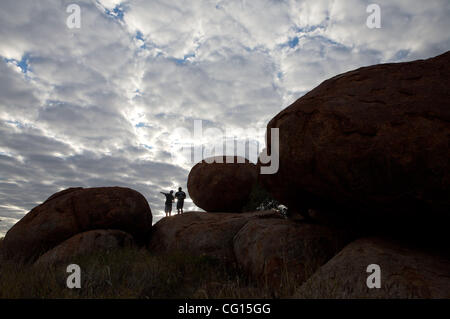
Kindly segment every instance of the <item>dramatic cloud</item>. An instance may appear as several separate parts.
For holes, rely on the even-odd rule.
[[[186,1],[102,0],[67,1],[63,0],[2,0],[0,8],[0,237],[28,211],[55,192],[68,187],[123,186],[138,190],[146,197],[157,220],[162,216],[163,197],[159,192],[181,186],[186,189],[186,179],[192,165],[182,154],[174,153],[180,145],[192,143],[212,145],[222,140],[220,134],[205,134],[200,142],[193,137],[194,120],[202,120],[203,128],[221,130],[247,141],[253,147],[263,147],[264,127],[275,114],[329,77],[358,67],[385,62],[399,62],[435,56],[450,49],[450,4],[449,0],[411,1],[376,1],[381,9],[381,29],[367,28],[367,7],[372,1],[356,0],[273,1],[221,0]],[[81,7],[81,29],[70,29],[66,23],[68,17],[67,8],[73,2]],[[174,134],[179,128],[193,134]],[[196,209],[191,201],[186,209]]]

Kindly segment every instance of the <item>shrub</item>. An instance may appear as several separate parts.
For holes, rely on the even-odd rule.
[[[273,199],[269,192],[260,185],[261,184],[256,183],[253,187],[248,200],[246,204],[243,209],[244,212],[247,212],[259,210],[265,210],[276,209],[280,203]]]

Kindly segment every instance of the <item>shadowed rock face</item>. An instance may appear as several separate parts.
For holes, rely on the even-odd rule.
[[[266,215],[273,215],[273,212],[260,212],[236,214],[230,213],[221,213],[187,212],[183,214],[167,217],[162,219],[154,225],[149,246],[150,251],[161,254],[173,252],[180,252],[193,255],[206,255],[228,261],[234,261],[233,244],[233,239],[237,232],[250,220]]]
[[[226,262],[235,263],[248,274],[257,280],[267,282],[272,285],[280,284],[287,277],[299,283],[303,282],[332,257],[348,242],[346,234],[341,231],[331,227],[302,223],[298,223],[282,218],[279,214],[271,211],[238,214],[222,213],[191,212],[164,218],[154,225],[149,247],[151,252],[157,254],[169,254],[175,252],[198,256],[204,255],[214,257]]]
[[[404,247],[396,243],[375,238],[367,238],[358,240],[348,245],[338,254],[322,267],[308,280],[300,288],[294,297],[301,298],[440,298],[450,298],[450,260],[431,255]],[[368,289],[366,282],[368,277],[371,273],[365,272],[370,264],[379,264],[381,271],[381,288]]]
[[[101,251],[126,247],[132,247],[134,241],[131,235],[119,230],[92,230],[75,235],[39,257],[35,264],[46,265],[55,264],[61,262],[68,261],[72,258],[82,255]]]
[[[261,176],[262,181],[275,198],[292,209],[301,208],[323,208],[344,211],[355,211],[361,217],[368,214],[406,217],[415,212],[442,216],[450,214],[450,94],[448,84],[450,80],[450,51],[435,58],[406,63],[377,65],[363,68],[331,78],[298,100],[271,120],[267,128],[270,137],[270,128],[279,128],[280,140],[280,166],[277,174]]]
[[[253,186],[257,181],[257,170],[256,166],[245,159],[245,163],[237,163],[239,157],[228,157],[228,164],[227,157],[216,157],[221,159],[223,163],[214,163],[208,164],[205,160],[195,165],[189,173],[187,186],[189,194],[195,204],[206,211],[211,212],[240,212],[247,201]]]
[[[334,256],[347,242],[345,234],[338,230],[325,226],[302,223],[297,223],[283,219],[255,219],[249,221],[237,234],[234,239],[234,251],[238,265],[255,279],[263,279],[272,284],[279,284],[284,276],[299,283],[303,282],[321,266]]]
[[[124,231],[130,234],[139,242],[145,242],[150,231],[152,223],[152,216],[150,208],[145,198],[139,193],[131,189],[116,187],[104,187],[106,188],[69,189],[53,195],[42,204],[34,208],[8,231],[3,242],[3,254],[5,258],[20,261],[34,261],[38,256],[78,233],[96,229],[116,229]]]

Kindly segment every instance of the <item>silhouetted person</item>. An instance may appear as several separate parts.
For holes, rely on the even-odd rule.
[[[165,205],[165,209],[166,217],[169,216],[171,216],[172,206],[173,200],[174,202],[173,190],[171,190],[170,193],[159,192],[165,195],[166,197]]]
[[[177,198],[177,212],[178,214],[183,213],[183,210],[184,200],[186,197],[186,193],[182,191],[182,189],[180,186],[178,190],[179,191],[175,194],[175,198]]]

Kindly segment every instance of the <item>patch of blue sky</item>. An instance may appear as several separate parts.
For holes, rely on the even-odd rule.
[[[291,48],[293,48],[297,46],[299,42],[299,38],[298,37],[294,37],[288,41],[287,45]]]
[[[152,126],[147,123],[141,122],[138,123],[134,125],[136,126],[134,127],[139,128],[149,128]]]
[[[296,35],[292,37],[286,42],[281,44],[280,47],[283,48],[288,47],[292,49],[298,46],[300,39],[305,37],[310,38],[323,39],[327,39],[330,44],[339,44],[337,43],[332,41],[322,36],[318,35],[309,35],[309,33],[311,33],[319,29],[326,29],[329,18],[328,17],[325,21],[319,24],[311,25],[306,26],[302,27],[295,26],[293,29],[296,34]]]
[[[295,29],[294,29],[296,33],[310,33],[315,31],[318,29],[322,29],[326,28],[327,24],[325,22],[323,23],[314,25],[310,25],[303,27],[295,27]]]
[[[279,48],[287,48],[287,47],[292,49],[298,46],[299,42],[299,37],[296,36],[291,38],[288,41],[278,45]]]
[[[140,47],[140,49],[147,49],[147,45],[142,32],[138,30],[136,33],[135,38],[136,39],[143,42],[143,43]]]
[[[173,60],[176,64],[180,65],[185,64],[188,62],[189,62],[189,58],[195,58],[195,53],[190,53],[186,55],[184,55],[183,59],[171,58],[171,60]]]
[[[154,148],[152,146],[145,144],[141,144],[139,145],[147,149],[151,150]]]
[[[21,69],[22,73],[27,74],[29,70],[30,71],[31,71],[30,64],[29,59],[30,61],[30,55],[28,54],[24,54],[20,61],[15,59],[10,59],[4,58],[4,61],[7,63],[12,63],[14,64]]]
[[[138,30],[136,33],[136,37],[135,35],[136,39],[137,39],[145,42],[145,40],[143,36],[143,33],[142,32]]]
[[[123,21],[125,10],[124,6],[122,4],[118,4],[114,9],[110,10],[105,8],[105,13],[109,16],[118,20]]]
[[[18,128],[23,128],[24,126],[24,124],[19,121],[15,120],[6,120],[5,122],[12,125],[16,126]]]

